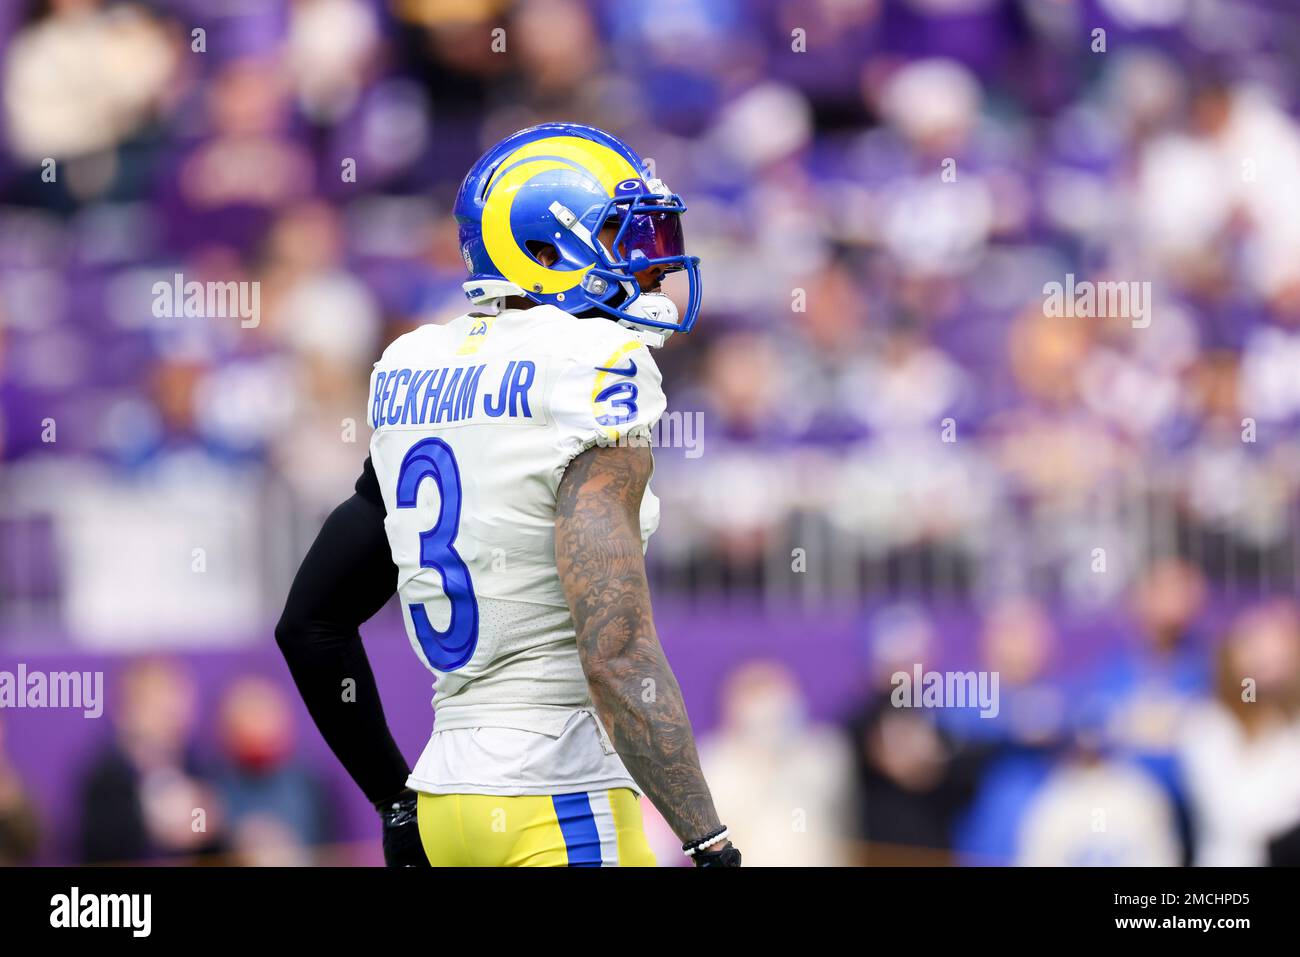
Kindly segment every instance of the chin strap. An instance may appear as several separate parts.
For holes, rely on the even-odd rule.
[[[643,342],[652,347],[662,347],[674,330],[656,326],[642,325],[636,321],[638,316],[658,322],[676,323],[678,316],[677,307],[669,297],[661,293],[642,293],[623,308],[631,318],[619,320],[620,325],[632,329]]]
[[[641,326],[624,320],[619,320],[618,324],[630,330],[639,341],[651,348],[662,348],[672,331]]]
[[[635,336],[651,348],[663,348],[663,343],[667,343],[670,332],[666,329],[647,329],[641,325],[633,325],[632,322],[620,321],[619,324],[625,329],[630,329]]]

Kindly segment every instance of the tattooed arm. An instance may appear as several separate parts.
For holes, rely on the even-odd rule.
[[[680,689],[658,640],[652,617],[639,522],[640,504],[653,466],[649,447],[594,447],[572,459],[557,490],[556,561],[576,629],[579,652],[595,706],[630,774],[683,842],[697,840],[719,829],[721,825],[699,763],[693,735]],[[647,678],[655,692],[649,703],[642,698]]]

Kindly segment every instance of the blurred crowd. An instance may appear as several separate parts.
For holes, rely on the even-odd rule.
[[[702,455],[660,449],[655,480],[664,518],[648,554],[659,595],[792,602],[814,610],[876,602],[860,711],[840,729],[808,721],[816,691],[771,660],[737,667],[708,753],[719,788],[749,800],[747,851],[770,833],[768,855],[851,861],[864,848],[911,848],[962,861],[1262,863],[1295,850],[1298,656],[1295,607],[1300,529],[1300,14],[1284,3],[985,0],[528,0],[275,0],[26,0],[0,9],[0,649],[46,639],[114,649],[263,637],[323,513],[348,492],[365,455],[364,394],[370,363],[396,334],[463,312],[462,268],[450,206],[462,174],[483,149],[512,130],[550,119],[592,123],[625,137],[687,201],[686,244],[702,261],[705,308],[695,332],[673,338],[659,357],[671,409],[701,413]],[[118,738],[86,780],[104,793],[224,788],[223,846],[287,846],[297,839],[250,811],[249,836],[233,823],[244,800],[295,808],[327,828],[305,776],[254,797],[187,764],[184,729],[119,715]],[[1006,704],[994,721],[889,708],[888,674],[956,649],[1001,671]],[[1152,283],[1151,323],[1047,316],[1043,286],[1067,279]],[[260,282],[260,322],[155,316],[152,287],[184,279]],[[19,854],[32,827],[0,746],[0,856]],[[1132,630],[1067,649],[1062,627],[1080,612],[1110,608],[1130,615]],[[183,851],[143,819],[129,847],[98,844],[88,819],[88,860]],[[936,642],[933,610],[959,602],[983,624]],[[1099,793],[1111,809],[1083,838],[1071,829]],[[1209,628],[1203,610],[1234,601],[1230,627]],[[238,693],[251,709],[277,707],[255,684]],[[149,669],[131,687],[149,713]],[[161,753],[162,785],[140,771]]]
[[[957,660],[925,608],[907,602],[884,606],[861,619],[857,701],[838,715],[815,717],[817,689],[784,661],[758,655],[734,664],[718,689],[718,722],[700,735],[701,759],[717,804],[750,864],[762,865],[1300,866],[1300,604],[1286,597],[1244,601],[1215,628],[1207,628],[1205,578],[1187,562],[1171,561],[1155,565],[1125,599],[1128,626],[1111,652],[1082,667],[1065,668],[1065,638],[1041,603],[1022,597],[991,604],[970,629],[974,656]],[[65,784],[71,792],[69,820],[57,820],[9,758],[0,722],[0,866],[31,862],[154,863],[258,866],[375,862],[374,820],[365,812],[361,829],[342,827],[338,791],[322,772],[321,754],[305,759],[298,739],[305,723],[286,678],[241,673],[222,683],[204,735],[192,667],[181,660],[144,656],[127,665],[114,680],[108,723],[91,723]],[[919,671],[997,674],[993,703],[937,701],[938,707],[900,707],[899,677]],[[674,836],[647,801],[642,805],[660,866],[685,866]]]
[[[261,678],[242,678],[228,687],[216,716],[221,757],[209,766],[191,748],[197,715],[192,683],[184,669],[164,661],[145,661],[131,668],[122,679],[113,737],[85,769],[80,792],[80,854],[87,863],[114,863],[226,854],[231,864],[292,866],[314,863],[314,846],[329,843],[328,801],[319,781],[294,762],[289,702],[281,688]]]
[[[996,603],[985,613],[974,637],[978,656],[963,668],[999,675],[996,707],[899,708],[897,675],[952,668],[923,609],[901,604],[872,617],[866,632],[863,705],[841,725],[809,720],[810,695],[786,666],[772,661],[752,661],[734,670],[723,691],[723,723],[701,746],[706,775],[747,859],[764,864],[1119,866],[1300,866],[1300,605],[1290,598],[1247,602],[1228,618],[1222,635],[1204,633],[1204,580],[1191,566],[1173,561],[1152,569],[1129,597],[1132,628],[1115,652],[1089,668],[1061,669],[1062,639],[1042,605],[1022,598]]]
[[[282,684],[257,675],[239,676],[225,687],[211,724],[216,730],[211,748],[198,747],[199,710],[193,674],[187,664],[163,658],[142,658],[128,665],[115,684],[109,727],[94,726],[68,786],[72,792],[71,821],[51,821],[46,804],[28,792],[17,769],[8,761],[0,724],[0,866],[31,863],[43,849],[48,862],[97,864],[178,863],[238,866],[297,866],[337,862],[338,812],[321,776],[296,757],[296,723],[289,693]]]

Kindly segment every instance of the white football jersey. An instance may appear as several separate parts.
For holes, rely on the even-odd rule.
[[[552,306],[540,305],[493,316],[463,315],[444,325],[428,324],[393,341],[375,365],[370,388],[371,457],[386,505],[386,530],[398,575],[398,593],[411,646],[434,675],[435,732],[411,779],[411,787],[436,793],[545,793],[622,786],[634,787],[594,714],[554,556],[555,494],[571,458],[596,444],[646,436],[666,408],[660,373],[646,346],[629,330],[599,318],[576,318]],[[647,488],[640,511],[643,542],[658,525],[658,501]]]

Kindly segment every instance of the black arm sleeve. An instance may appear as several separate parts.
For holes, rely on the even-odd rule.
[[[368,457],[355,494],[332,511],[298,570],[274,635],[305,703],[322,736],[359,787],[373,803],[389,798],[404,789],[409,769],[388,728],[375,681],[358,631],[360,624],[374,615],[396,591],[397,569],[392,562],[384,525],[385,511],[372,465]],[[355,694],[345,694],[345,680],[355,681]]]

